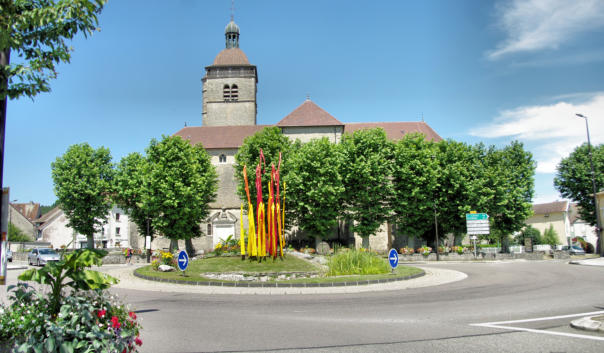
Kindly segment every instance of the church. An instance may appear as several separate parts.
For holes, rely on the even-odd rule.
[[[205,68],[205,74],[202,80],[202,119],[201,126],[186,127],[175,133],[193,144],[201,143],[208,152],[216,169],[219,178],[217,198],[211,205],[211,216],[201,227],[204,234],[201,239],[194,241],[197,249],[211,250],[222,239],[226,239],[230,234],[239,239],[239,218],[241,201],[237,194],[237,180],[235,176],[235,155],[246,137],[250,136],[268,126],[277,126],[289,139],[307,142],[312,139],[326,137],[334,143],[338,143],[344,133],[351,133],[360,129],[383,128],[389,140],[400,140],[405,134],[417,132],[424,134],[427,138],[438,142],[442,138],[424,122],[391,122],[343,123],[320,107],[308,98],[275,125],[257,125],[257,92],[258,74],[257,67],[249,62],[248,58],[239,46],[240,29],[232,19],[225,28],[226,47],[215,58],[213,63]],[[370,237],[370,248],[380,251],[388,249],[392,243],[392,227],[386,223],[375,236]],[[360,237],[347,233],[344,244],[360,246],[361,242]]]

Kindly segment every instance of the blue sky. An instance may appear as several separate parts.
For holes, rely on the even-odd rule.
[[[589,116],[592,144],[604,143],[604,20],[604,2],[598,0],[424,1],[296,1],[240,0],[235,3],[235,20],[241,29],[240,47],[258,69],[258,124],[275,124],[304,101],[306,95],[342,122],[425,120],[442,137],[470,143],[482,142],[501,146],[515,139],[522,141],[538,163],[535,202],[547,202],[560,198],[552,184],[557,162],[586,140],[584,121],[574,116],[575,112]],[[185,125],[201,125],[201,79],[205,68],[224,47],[224,29],[230,18],[231,0],[198,1],[121,1],[111,0],[98,18],[100,30],[87,39],[75,38],[71,64],[60,65],[50,93],[9,102],[6,135],[4,185],[11,187],[11,200],[49,204],[55,200],[49,165],[71,145],[84,142],[110,148],[115,162],[132,151],[143,152],[150,139],[172,134]]]

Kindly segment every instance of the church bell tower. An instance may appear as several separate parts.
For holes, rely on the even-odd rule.
[[[232,19],[225,28],[225,34],[226,48],[217,55],[212,65],[205,67],[205,75],[202,79],[202,126],[223,126],[246,125],[256,125],[256,118],[257,106],[256,102],[257,88],[257,73],[256,66],[250,64],[245,54],[239,47],[239,39],[240,31],[237,24]]]

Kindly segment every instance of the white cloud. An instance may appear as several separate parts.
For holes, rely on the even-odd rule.
[[[537,173],[554,173],[557,165],[561,159],[567,156],[579,145],[586,142],[586,131],[584,119],[577,117],[576,112],[588,117],[591,140],[593,145],[604,143],[604,91],[589,95],[585,94],[567,95],[568,99],[548,105],[522,107],[504,111],[489,124],[470,131],[470,135],[487,138],[513,138],[524,142],[527,149],[533,152],[536,161],[537,161]],[[572,101],[572,97],[581,97],[585,99],[579,102]]]
[[[492,60],[496,60],[503,56],[511,53],[533,51],[548,49],[556,49],[562,44],[570,40],[580,33],[604,27],[604,1],[598,0],[511,0],[510,2],[497,6],[497,23],[506,34],[506,39],[497,45],[497,48],[487,53],[487,57]]]

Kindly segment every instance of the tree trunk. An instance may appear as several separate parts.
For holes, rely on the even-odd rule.
[[[176,239],[170,239],[170,241],[169,252],[174,253],[174,251],[178,250],[178,240]]]
[[[92,235],[87,235],[87,248],[90,249],[94,249],[94,236]]]
[[[195,250],[192,241],[193,240],[189,238],[185,240],[185,249],[190,258],[191,257],[195,256]]]

